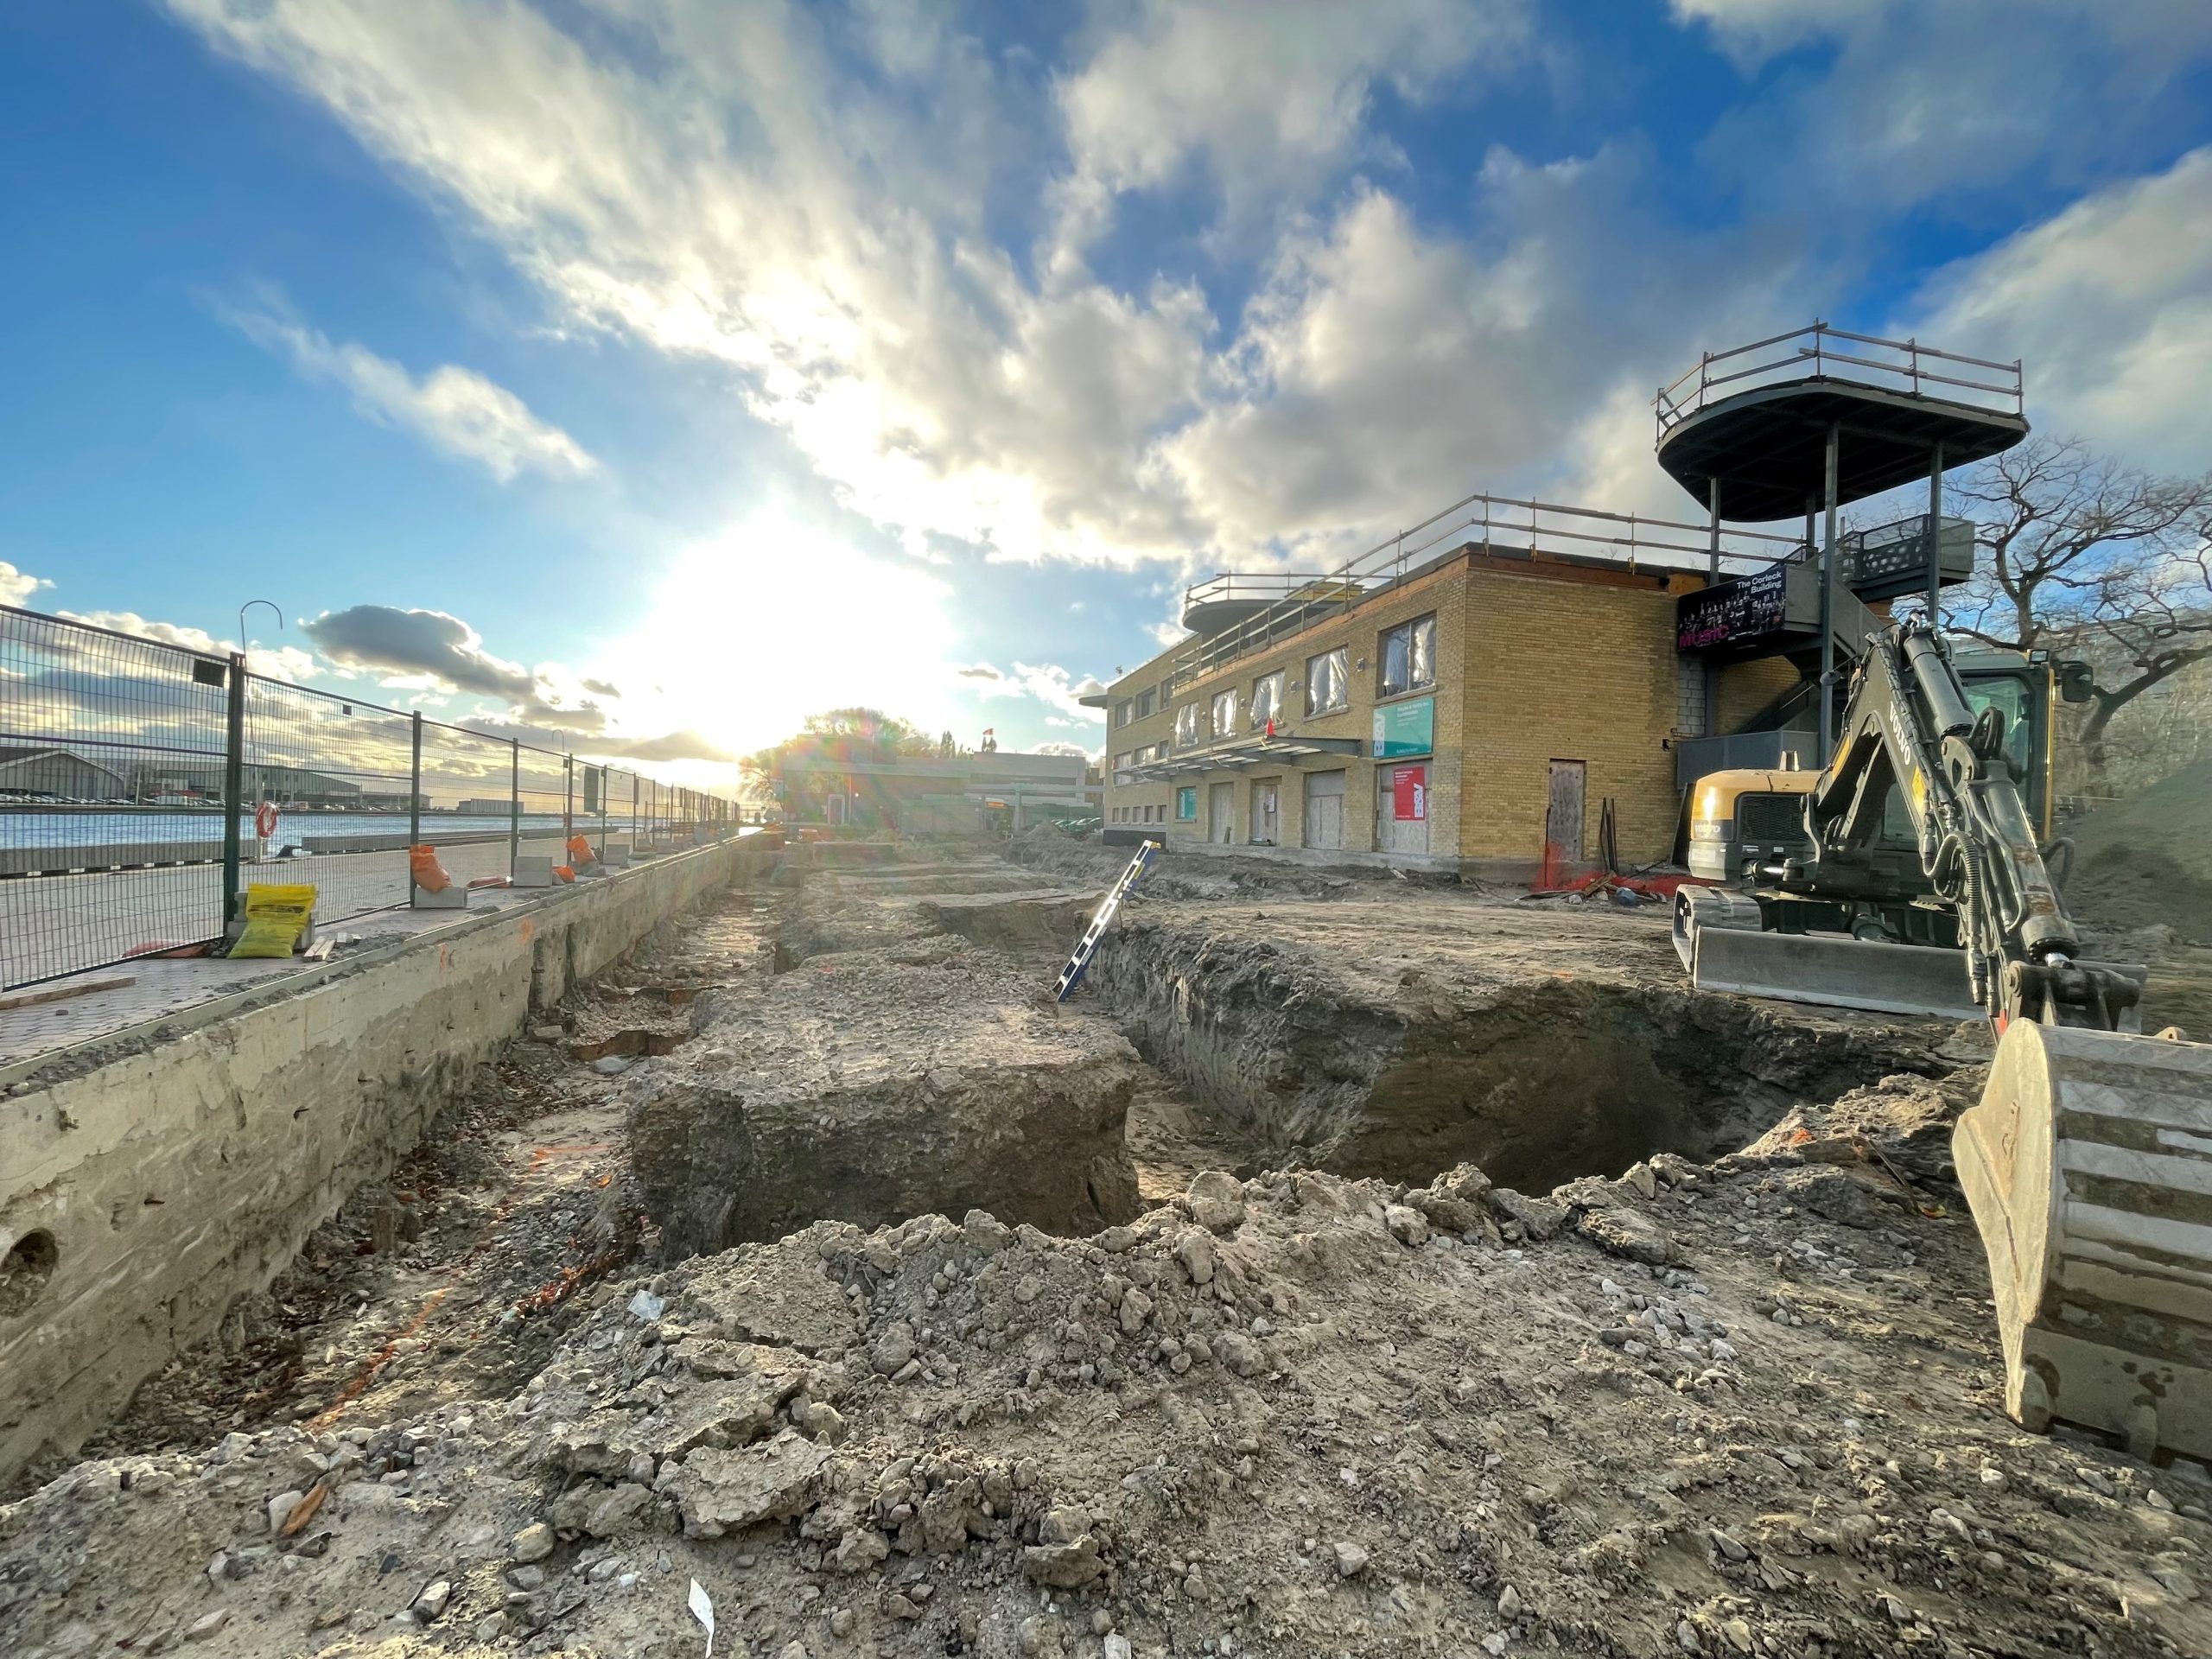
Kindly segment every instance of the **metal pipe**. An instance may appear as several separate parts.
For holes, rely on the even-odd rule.
[[[1709,532],[1708,578],[1710,582],[1717,583],[1719,578],[1721,534],[1720,503],[1721,480],[1717,474],[1709,480]]]
[[[1941,547],[1943,462],[1943,447],[1940,441],[1934,445],[1929,478],[1928,518],[1928,619],[1931,629],[1940,629]]]
[[[511,772],[510,880],[513,876],[518,861],[520,810],[519,787],[519,741],[511,739]]]
[[[238,918],[241,883],[241,840],[238,815],[242,807],[246,659],[243,650],[230,656],[226,706],[226,734],[225,760],[226,820],[223,841],[223,872],[222,928],[226,934],[231,923]]]
[[[411,715],[411,749],[409,833],[410,864],[410,905],[413,903],[416,891],[411,850],[421,842],[421,799],[423,716],[418,709]]]
[[[1833,690],[1835,681],[1834,625],[1836,579],[1838,524],[1838,500],[1840,432],[1840,423],[1831,423],[1826,448],[1825,467],[1826,531],[1821,587],[1821,669],[1818,726],[1821,761],[1824,767],[1833,752],[1834,721]]]

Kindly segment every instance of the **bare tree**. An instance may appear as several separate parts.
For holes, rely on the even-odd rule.
[[[2093,663],[2097,682],[2078,735],[2092,772],[2102,767],[2104,735],[2113,716],[2146,691],[2212,655],[2212,476],[2158,478],[2096,454],[2077,441],[2037,438],[1971,470],[1950,493],[1979,519],[1977,572],[1945,607],[1949,631],[1994,647],[2075,652]]]

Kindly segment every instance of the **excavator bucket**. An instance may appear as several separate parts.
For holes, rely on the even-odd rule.
[[[2141,1459],[2162,1450],[2212,1459],[2212,1045],[2016,1021],[2000,1039],[1981,1101],[1961,1116],[1952,1140],[1956,1166],[1987,1253],[2005,1362],[2006,1411],[2024,1427],[2041,1433],[2056,1419],[2118,1436]]]

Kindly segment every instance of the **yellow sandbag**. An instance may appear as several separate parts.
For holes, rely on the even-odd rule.
[[[311,918],[317,893],[315,885],[250,884],[246,893],[245,928],[227,954],[233,958],[289,958]]]

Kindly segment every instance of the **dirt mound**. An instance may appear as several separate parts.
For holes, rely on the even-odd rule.
[[[2065,894],[2069,907],[2093,922],[2114,928],[2141,928],[2164,924],[2192,942],[2212,944],[2212,759],[2183,768],[2134,798],[2090,815],[2074,831],[2077,867]]]
[[[2196,1587],[2208,1531],[2202,1486],[2089,1447],[2020,1435],[1991,1407],[1998,1357],[1986,1305],[1955,1306],[1979,1266],[1970,1226],[1830,1190],[1856,1174],[1779,1159],[1699,1170],[1671,1159],[1537,1199],[1494,1190],[1471,1167],[1414,1190],[1314,1175],[1199,1179],[1178,1203],[1085,1240],[930,1216],[870,1234],[830,1223],[618,1289],[515,1399],[368,1431],[238,1434],[204,1452],[90,1464],[0,1514],[0,1624],[25,1659],[130,1643],[148,1652],[199,1637],[226,1655],[563,1649],[605,1656],[695,1648],[688,1585],[704,1587],[731,1647],[766,1655],[1504,1654],[2015,1652],[2195,1653],[2212,1642]]]

